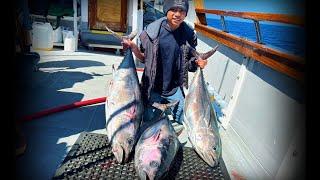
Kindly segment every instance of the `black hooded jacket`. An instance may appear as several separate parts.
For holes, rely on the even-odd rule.
[[[145,103],[147,103],[150,97],[150,93],[153,89],[155,84],[155,80],[157,68],[157,60],[159,55],[158,51],[159,47],[159,37],[160,27],[162,22],[166,20],[166,16],[157,20],[145,27],[144,31],[140,34],[140,38],[143,52],[145,57],[144,62],[145,66],[144,71],[142,77],[142,97]],[[188,88],[188,71],[195,72],[197,68],[197,66],[195,62],[196,58],[192,55],[187,45],[188,44],[194,48],[197,46],[197,38],[195,33],[193,29],[184,22],[180,26],[182,27],[186,41],[180,46],[181,54],[182,58],[178,58],[183,62],[180,62],[181,68],[179,76],[179,86]]]

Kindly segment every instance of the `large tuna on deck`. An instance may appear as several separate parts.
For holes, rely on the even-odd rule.
[[[139,86],[139,82],[133,58],[131,49],[128,49],[124,58],[117,70],[113,72],[113,78],[110,82],[107,93],[107,99],[105,104],[106,124],[108,139],[112,146],[112,151],[116,158],[119,163],[127,162],[129,156],[132,151],[137,138],[137,133],[141,120],[143,109],[140,90]]]
[[[205,82],[203,75],[202,69],[198,68],[189,87],[188,93],[185,99],[184,114],[184,119],[183,123],[187,131],[188,137],[195,150],[200,157],[208,164],[213,167],[213,166],[217,165],[221,155],[221,141],[218,129],[217,120],[216,114],[213,108]],[[194,49],[193,52],[194,56],[199,57],[206,59],[210,56],[216,51],[217,47],[207,53],[203,54],[196,53]]]
[[[163,112],[160,116],[150,123],[151,125],[145,130],[143,132],[136,146],[135,151],[135,159],[134,157],[135,168],[139,177],[142,179],[151,179],[149,180],[159,179],[165,176],[169,170],[176,155],[180,146],[180,144],[176,134],[167,116],[162,116]],[[178,101],[177,102],[168,104],[167,106],[162,104],[162,105],[155,103],[156,106],[164,111],[172,106],[177,105]]]

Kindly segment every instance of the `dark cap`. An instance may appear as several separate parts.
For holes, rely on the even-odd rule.
[[[189,7],[189,5],[188,0],[164,0],[163,11],[166,15],[168,11],[173,8],[180,8],[186,12],[186,14],[187,14]]]

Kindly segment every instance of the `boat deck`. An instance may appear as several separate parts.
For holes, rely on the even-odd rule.
[[[38,51],[40,58],[39,62],[22,62],[29,65],[23,67],[20,77],[20,85],[19,89],[23,89],[20,93],[17,112],[19,117],[23,117],[29,115],[45,110],[81,101],[105,97],[107,89],[107,85],[112,75],[112,65],[117,66],[121,61],[123,56],[112,53],[81,50],[77,52],[66,52],[59,49],[55,49],[51,51]],[[19,126],[27,141],[27,147],[25,153],[17,158],[16,163],[16,168],[18,179],[51,179],[71,148],[82,132],[86,132],[102,134],[106,134],[105,121],[104,103],[100,103],[70,110],[60,112],[26,122],[23,123]],[[179,136],[181,142],[187,142],[186,147],[191,146],[187,139],[185,131]],[[33,71],[35,64],[39,71]],[[29,59],[21,59],[26,61]],[[175,127],[179,127],[174,124]]]
[[[76,52],[66,52],[60,49],[55,49],[51,51],[37,51],[40,56],[40,60],[35,62],[25,59],[20,60],[22,65],[20,76],[19,98],[17,104],[17,112],[19,117],[33,114],[41,111],[82,101],[104,97],[106,97],[107,85],[112,76],[112,65],[119,65],[124,56],[113,53],[94,51],[89,51],[85,49],[81,49]],[[56,113],[30,121],[23,123],[19,126],[27,141],[27,147],[25,153],[16,159],[16,170],[18,179],[51,179],[82,132],[106,134],[105,121],[104,103],[100,103],[73,109]],[[235,169],[238,174],[248,174],[249,178],[266,172],[255,171],[257,165],[252,163],[257,161],[248,150],[237,133],[230,127],[229,133],[221,127],[220,132],[222,143],[222,157],[227,169],[228,174],[232,174]],[[192,147],[187,138],[187,133],[183,130],[179,137],[180,143],[185,143],[185,147]],[[179,124],[173,123],[175,129],[183,128]],[[37,65],[38,71],[34,71],[34,65]],[[137,72],[140,78],[141,73]]]
[[[22,99],[18,102],[20,106],[18,112],[21,117],[27,115],[33,114],[40,111],[85,100],[105,97],[107,84],[112,75],[112,64],[119,64],[123,57],[115,55],[111,53],[104,53],[90,52],[83,50],[76,52],[65,52],[62,50],[57,49],[52,51],[37,51],[40,55],[40,60],[37,64],[39,70],[36,72],[25,69],[24,81],[20,80],[23,91]],[[20,128],[26,138],[27,146],[25,153],[21,156],[17,158],[16,166],[17,170],[17,175],[23,179],[51,179],[59,165],[62,161],[82,131],[101,133],[105,134],[104,104],[97,104],[83,107],[61,112],[27,122],[23,123]]]

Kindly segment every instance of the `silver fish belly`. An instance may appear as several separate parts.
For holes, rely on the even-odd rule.
[[[216,114],[212,106],[207,88],[206,87],[204,79],[202,69],[198,68],[190,85],[188,93],[185,100],[184,115],[184,119],[183,123],[187,131],[188,137],[195,150],[200,157],[209,165],[213,167],[217,165],[219,161],[221,154],[222,149],[221,145],[221,141],[218,129],[217,120]]]
[[[105,104],[106,126],[108,140],[112,147],[112,151],[116,158],[119,163],[127,162],[130,154],[134,148],[134,145],[137,139],[137,133],[140,123],[142,117],[143,108],[138,78],[132,55],[131,49],[128,49],[124,58],[122,62],[114,73],[113,78],[110,82],[107,93],[107,99]]]

